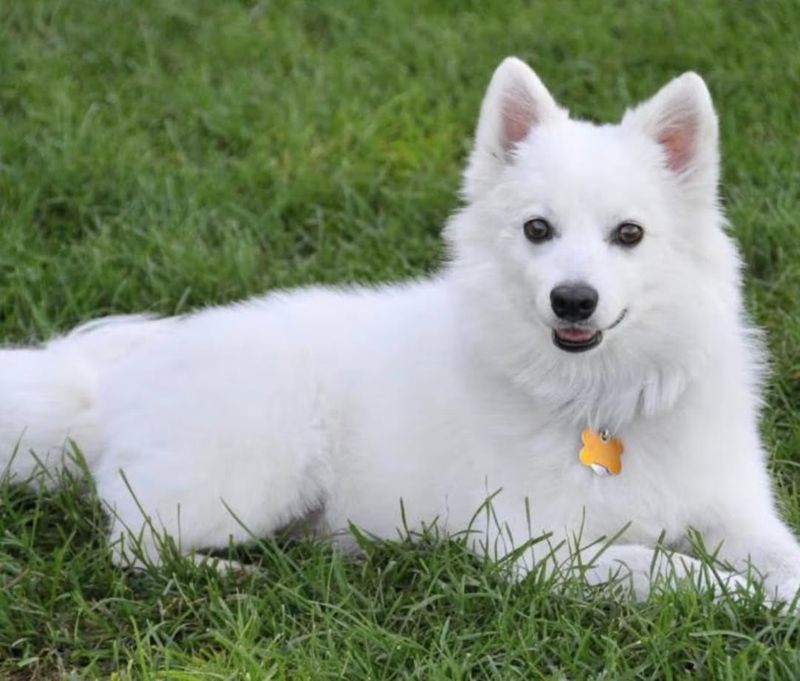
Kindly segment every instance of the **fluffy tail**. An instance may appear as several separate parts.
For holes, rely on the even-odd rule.
[[[25,480],[41,462],[48,471],[55,472],[63,466],[69,467],[73,461],[71,441],[78,446],[90,468],[101,454],[102,433],[97,418],[97,390],[102,371],[123,357],[137,345],[167,324],[169,320],[154,320],[136,316],[106,318],[88,324],[37,349],[0,349],[0,476],[11,474],[14,479]]]

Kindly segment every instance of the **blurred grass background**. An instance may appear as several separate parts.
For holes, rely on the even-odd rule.
[[[786,515],[800,527],[800,227],[800,3],[721,0],[626,2],[335,1],[0,0],[0,334],[9,343],[36,341],[98,315],[145,310],[171,314],[264,291],[313,282],[380,282],[433,271],[443,254],[438,230],[451,212],[483,91],[496,64],[509,53],[526,58],[573,115],[609,121],[685,69],[705,76],[720,113],[724,166],[723,197],[746,262],[748,309],[767,330],[774,361],[764,427]],[[9,678],[88,678],[116,673],[125,678],[595,678],[797,678],[800,668],[796,621],[751,605],[716,605],[691,594],[665,595],[639,607],[603,597],[555,597],[533,582],[512,588],[454,546],[372,546],[367,564],[343,560],[322,547],[301,544],[263,549],[273,572],[241,581],[175,565],[172,573],[130,576],[110,568],[102,542],[100,510],[75,486],[51,495],[4,487],[0,497],[0,675]]]

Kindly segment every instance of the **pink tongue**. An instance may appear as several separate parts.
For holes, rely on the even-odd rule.
[[[574,328],[559,328],[556,332],[561,339],[574,342],[586,342],[592,339],[595,334],[593,331]]]

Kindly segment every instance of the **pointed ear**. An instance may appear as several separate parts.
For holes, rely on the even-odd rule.
[[[517,58],[509,57],[504,60],[495,71],[483,101],[474,146],[465,175],[464,193],[467,198],[473,198],[491,185],[501,170],[511,159],[515,146],[524,140],[533,129],[555,119],[566,116],[566,112],[560,109],[542,82],[529,66]]]
[[[703,79],[695,73],[687,72],[671,81],[651,98],[625,114],[622,123],[623,127],[636,127],[661,147],[664,166],[676,176],[684,188],[700,197],[716,199],[719,170],[718,141],[718,124],[711,97]]]

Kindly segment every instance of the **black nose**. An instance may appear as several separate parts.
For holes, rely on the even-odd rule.
[[[569,321],[576,322],[588,319],[594,312],[597,306],[599,295],[595,289],[585,284],[575,284],[573,285],[561,285],[553,288],[550,295],[551,305],[554,312],[559,318]]]

